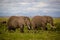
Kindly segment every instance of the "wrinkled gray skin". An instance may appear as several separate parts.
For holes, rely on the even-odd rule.
[[[43,16],[47,19],[47,23],[49,23],[51,28],[52,29],[56,30],[56,28],[54,24],[53,19],[51,16]]]
[[[47,19],[47,23],[49,23],[53,29],[53,26],[54,28],[53,18],[49,16],[43,16]]]
[[[14,31],[18,28],[20,28],[20,31],[23,32],[25,31],[23,31],[24,27],[24,23],[25,25],[24,20],[22,17],[12,16],[9,18],[7,25],[8,23],[8,29],[9,31],[13,30]]]
[[[32,18],[32,23],[31,21],[32,25],[32,29],[36,30],[37,28],[37,31],[39,27],[43,27],[44,31],[46,28],[46,23],[47,25],[46,20],[47,19],[41,16],[36,16]]]
[[[42,26],[43,30],[47,30],[47,26],[46,28],[47,23],[49,23],[53,26],[54,26],[53,22],[53,18],[49,16],[36,16],[32,18],[32,23],[31,21],[32,25],[32,29],[36,30],[37,28],[37,31],[40,26],[41,28]]]
[[[28,30],[32,29],[31,28],[31,22],[29,17],[25,16],[19,16],[24,18],[25,26],[27,26]]]
[[[28,19],[27,20],[28,16],[27,18],[23,16],[18,16],[20,17],[15,16],[11,16],[9,19],[7,25],[8,23],[8,29],[9,31],[13,30],[14,31],[18,28],[20,28],[20,31],[23,32],[24,32],[24,25],[26,25],[30,31],[30,27],[29,24],[30,26]]]

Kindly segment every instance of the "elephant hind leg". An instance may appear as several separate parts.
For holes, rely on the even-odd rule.
[[[16,28],[10,27],[8,27],[8,31],[11,32],[16,30]]]

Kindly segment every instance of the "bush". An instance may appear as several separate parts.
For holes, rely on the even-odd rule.
[[[56,23],[55,25],[56,27],[56,31],[60,31],[60,23]]]
[[[4,33],[6,28],[6,24],[1,24],[0,22],[0,34]]]

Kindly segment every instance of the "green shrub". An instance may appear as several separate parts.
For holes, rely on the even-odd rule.
[[[60,23],[56,23],[55,25],[56,27],[56,31],[60,31]]]

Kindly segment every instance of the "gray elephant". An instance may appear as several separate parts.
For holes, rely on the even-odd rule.
[[[36,30],[37,29],[41,27],[44,29],[42,30],[47,30],[47,26],[46,28],[47,23],[52,24],[50,25],[54,26],[53,22],[53,18],[49,16],[36,16],[32,18],[32,23],[31,21],[32,25],[32,29]]]
[[[24,23],[25,25],[23,17],[11,16],[8,21],[7,26],[8,24],[8,29],[9,31],[13,30],[14,31],[18,28],[20,28],[20,31],[23,32],[24,32]]]
[[[20,31],[23,32],[24,32],[24,25],[25,27],[25,24],[30,31],[30,21],[29,17],[21,16],[11,16],[8,21],[7,26],[8,24],[8,28],[9,32],[11,30],[15,31],[17,28],[20,28]],[[28,21],[28,19],[29,19],[29,20]]]
[[[38,28],[43,27],[44,30],[46,29],[46,24],[48,24],[46,23],[47,21],[46,21],[46,18],[43,17],[42,16],[36,16],[32,18],[32,22],[31,23],[32,23],[32,29],[36,30],[35,29],[38,29]],[[39,26],[41,26],[39,27]]]

